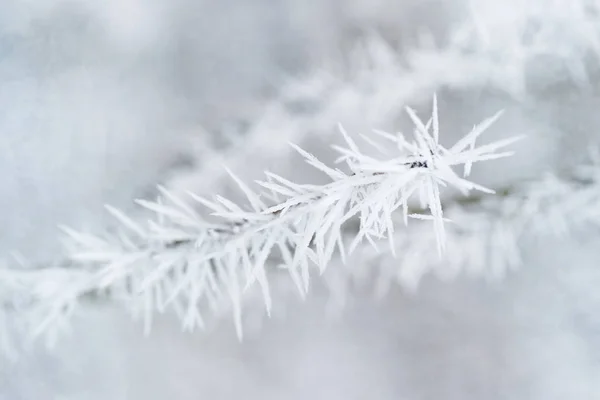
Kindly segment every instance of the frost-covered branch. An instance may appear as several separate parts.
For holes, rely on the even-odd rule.
[[[388,248],[379,249],[366,248],[345,268],[331,268],[330,284],[339,288],[336,293],[346,293],[345,287],[357,277],[361,280],[367,274],[377,276],[376,291],[379,295],[385,294],[392,284],[397,283],[410,290],[414,290],[425,275],[432,273],[443,279],[453,278],[461,273],[478,276],[501,277],[508,271],[514,270],[521,266],[523,261],[521,250],[523,241],[542,239],[549,236],[565,237],[586,226],[600,226],[600,157],[593,151],[588,160],[571,170],[555,174],[549,173],[537,179],[504,189],[499,195],[477,199],[469,198],[467,202],[458,201],[446,208],[446,216],[454,221],[446,227],[447,250],[442,260],[430,251],[437,238],[429,227],[417,221],[395,233],[396,252],[403,255],[399,257],[392,257]]]
[[[600,2],[596,0],[574,2],[565,0],[526,2],[518,0],[494,3],[470,0],[469,16],[449,30],[447,43],[438,43],[425,34],[401,54],[379,36],[368,36],[355,47],[343,65],[328,65],[284,86],[279,96],[268,103],[243,132],[228,132],[237,139],[224,151],[217,152],[206,144],[196,155],[202,164],[202,174],[182,174],[174,180],[174,190],[193,187],[212,189],[222,186],[226,175],[220,166],[224,162],[233,168],[256,168],[251,159],[256,152],[266,153],[275,162],[289,159],[289,141],[302,145],[317,138],[327,141],[331,139],[336,121],[348,121],[347,126],[353,123],[360,127],[387,125],[396,119],[400,105],[424,101],[432,92],[450,89],[465,90],[486,88],[526,102],[534,98],[545,99],[549,90],[564,89],[564,81],[580,90],[594,87],[600,66],[600,25],[598,21]]]
[[[148,330],[153,313],[170,309],[177,313],[187,329],[203,327],[205,309],[219,310],[224,302],[232,302],[237,332],[241,336],[242,299],[248,288],[258,282],[268,312],[271,306],[267,266],[274,262],[287,271],[301,294],[307,293],[311,271],[316,266],[321,274],[335,255],[339,254],[343,259],[365,240],[371,242],[388,237],[392,253],[397,248],[394,242],[396,228],[412,219],[431,220],[435,239],[430,249],[439,257],[446,251],[446,222],[440,197],[441,187],[455,188],[465,195],[474,190],[489,194],[493,191],[467,180],[473,163],[509,156],[510,152],[499,151],[519,139],[511,138],[480,146],[475,143],[484,131],[499,117],[499,113],[481,123],[450,148],[443,147],[439,142],[440,133],[436,102],[434,97],[432,116],[427,122],[422,122],[412,109],[406,109],[415,126],[412,137],[377,131],[371,136],[363,136],[364,143],[360,146],[340,127],[346,147],[336,146],[346,170],[327,166],[299,147],[294,146],[309,164],[329,176],[330,182],[323,185],[298,184],[268,172],[267,179],[259,184],[266,192],[256,193],[230,173],[249,201],[246,207],[219,196],[211,200],[189,193],[192,200],[211,209],[214,220],[201,217],[197,210],[165,189],[161,189],[163,199],[156,202],[139,201],[140,205],[154,213],[156,217],[142,225],[112,207],[107,208],[121,222],[124,229],[109,236],[97,236],[64,228],[73,245],[68,262],[77,266],[44,272],[54,274],[52,279],[44,279],[41,271],[27,271],[19,272],[16,286],[27,287],[35,314],[33,333],[41,334],[60,326],[72,312],[81,297],[89,293],[107,293],[120,300],[135,313],[143,315]],[[360,228],[349,241],[342,227],[356,216]],[[411,213],[415,197],[424,213]],[[459,176],[454,169],[463,166],[463,176]],[[397,209],[401,217],[399,223],[395,216]],[[362,151],[367,145],[371,152]]]

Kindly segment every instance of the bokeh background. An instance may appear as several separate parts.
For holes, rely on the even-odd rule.
[[[527,133],[514,158],[475,167],[474,179],[498,188],[572,166],[598,138],[600,6],[596,1],[390,0],[118,0],[0,0],[0,259],[16,254],[36,262],[55,258],[61,250],[57,224],[100,230],[111,223],[102,208],[108,203],[133,212],[132,199],[154,197],[157,182],[179,191],[191,190],[203,194],[229,193],[231,188],[222,168],[226,164],[247,181],[260,178],[265,168],[306,183],[321,179],[291,154],[287,142],[297,142],[329,162],[338,121],[355,134],[373,129],[402,129],[409,124],[402,111],[405,104],[427,112],[433,93],[439,94],[442,141],[453,142],[477,122],[503,108],[506,115],[490,130],[489,139]],[[62,340],[54,351],[29,354],[17,363],[0,362],[0,398],[8,400],[67,399],[305,399],[600,399],[600,307],[597,232],[587,231],[561,238],[524,241],[525,265],[499,281],[461,277],[449,282],[426,276],[416,294],[395,286],[384,298],[375,300],[369,288],[338,288],[317,280],[307,301],[283,295],[273,319],[248,317],[245,341],[239,343],[231,323],[226,319],[207,332],[182,334],[176,320],[159,317],[150,336],[143,338],[141,326],[108,304],[92,307],[75,321],[73,333]]]

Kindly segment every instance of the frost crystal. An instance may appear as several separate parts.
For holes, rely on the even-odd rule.
[[[367,153],[339,126],[346,146],[333,146],[339,153],[338,168],[326,165],[299,147],[293,146],[306,162],[329,177],[330,182],[324,185],[297,184],[272,173],[266,173],[266,180],[258,183],[265,191],[258,194],[229,172],[247,198],[247,205],[240,205],[220,196],[208,199],[189,193],[193,201],[210,209],[215,220],[203,219],[194,207],[160,187],[162,198],[155,202],[139,201],[140,205],[156,215],[148,224],[140,224],[110,206],[107,210],[122,223],[123,230],[108,238],[64,229],[73,244],[68,268],[45,271],[56,276],[45,281],[54,283],[44,289],[40,270],[28,272],[35,278],[24,286],[29,291],[35,318],[34,333],[41,334],[57,327],[74,309],[78,300],[86,294],[103,293],[120,300],[137,315],[142,316],[149,331],[153,313],[171,309],[181,318],[184,328],[189,330],[204,326],[204,315],[207,308],[217,313],[224,304],[232,304],[237,333],[242,337],[242,313],[243,297],[249,287],[259,283],[268,313],[272,304],[268,278],[270,268],[287,270],[301,295],[308,293],[310,272],[316,267],[321,274],[336,254],[343,260],[365,240],[375,246],[378,240],[387,239],[392,252],[402,248],[396,245],[397,214],[401,214],[400,225],[407,225],[410,218],[431,221],[438,257],[446,251],[446,228],[440,193],[443,187],[456,189],[466,196],[472,190],[490,193],[494,191],[467,180],[473,163],[509,156],[513,153],[500,150],[517,141],[518,137],[477,146],[476,142],[484,131],[498,119],[500,112],[481,123],[450,148],[441,146],[437,102],[434,97],[431,117],[423,122],[411,108],[405,110],[415,126],[411,136],[375,131],[372,136],[363,136],[364,141],[375,154]],[[358,221],[358,228],[352,238],[347,233],[348,221]],[[415,212],[415,199],[420,204],[421,212]],[[463,166],[462,177],[454,169]]]

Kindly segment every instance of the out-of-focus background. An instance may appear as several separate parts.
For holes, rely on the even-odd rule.
[[[268,168],[298,181],[311,182],[320,178],[289,153],[288,141],[299,143],[328,161],[338,121],[353,133],[406,127],[405,104],[426,112],[433,93],[439,94],[442,141],[451,142],[502,107],[507,112],[490,133],[490,138],[528,134],[513,158],[475,167],[474,179],[498,188],[571,165],[597,140],[600,19],[595,1],[391,0],[178,0],[145,2],[141,0],[0,0],[0,259],[16,253],[33,262],[53,259],[60,250],[57,224],[100,230],[109,223],[102,207],[106,202],[130,211],[133,198],[154,196],[154,186],[161,182],[176,191],[191,190],[205,195],[230,191],[223,163],[250,182]],[[150,336],[143,338],[141,327],[108,305],[97,306],[76,321],[72,335],[61,340],[56,350],[32,354],[16,363],[0,363],[0,399],[235,399],[239,398],[396,399],[600,399],[600,303],[596,288],[600,280],[597,232],[585,232],[573,237],[524,242],[525,265],[498,282],[462,277],[449,283],[427,276],[415,294],[398,287],[376,302],[368,289],[343,294],[347,304],[341,308],[333,304],[331,288],[317,280],[306,303],[287,296],[272,319],[249,319],[245,340],[239,344],[229,320],[206,332],[182,334],[177,321],[159,317]]]

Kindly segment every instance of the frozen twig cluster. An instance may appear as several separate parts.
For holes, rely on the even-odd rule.
[[[224,303],[232,303],[238,335],[242,335],[242,306],[244,293],[256,283],[261,288],[267,311],[272,307],[268,277],[270,267],[288,272],[301,294],[306,294],[312,269],[323,272],[335,255],[343,259],[365,240],[372,243],[387,238],[391,251],[395,252],[398,225],[407,225],[410,219],[431,221],[434,240],[427,249],[440,257],[446,252],[446,222],[440,197],[441,187],[454,188],[466,195],[473,190],[488,193],[494,192],[467,179],[473,163],[509,156],[510,152],[500,151],[520,138],[511,138],[480,146],[476,142],[484,131],[499,117],[501,112],[484,121],[449,148],[441,146],[437,104],[434,97],[432,116],[424,123],[411,108],[405,109],[415,126],[410,139],[401,133],[393,134],[377,131],[371,136],[363,135],[364,144],[360,146],[339,126],[346,146],[335,147],[345,168],[327,166],[301,148],[294,146],[310,165],[328,176],[329,183],[322,185],[298,184],[271,173],[259,184],[265,191],[258,194],[230,173],[247,198],[247,205],[239,205],[219,195],[211,200],[190,193],[190,199],[212,210],[213,219],[202,218],[195,207],[161,188],[162,199],[155,202],[139,201],[140,205],[154,213],[156,217],[142,225],[112,207],[107,208],[122,224],[123,229],[110,235],[97,236],[64,228],[70,240],[70,254],[65,264],[45,270],[5,270],[12,290],[2,292],[3,303],[14,303],[23,294],[28,294],[13,308],[25,314],[30,312],[31,331],[36,335],[49,333],[64,325],[82,297],[93,293],[107,294],[122,301],[134,313],[143,316],[148,330],[154,313],[172,310],[181,318],[184,328],[191,329],[204,326],[204,315],[207,310],[218,312]],[[350,220],[358,222],[358,230],[349,238],[344,228]],[[460,166],[464,169],[460,176],[454,169]],[[414,213],[415,203],[422,212]],[[371,151],[362,151],[366,145]]]

